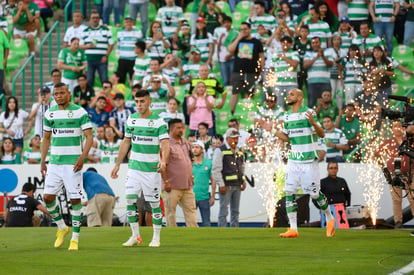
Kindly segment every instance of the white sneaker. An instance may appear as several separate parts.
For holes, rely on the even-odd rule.
[[[142,243],[142,238],[140,237],[137,238],[133,236],[131,236],[126,242],[122,244],[125,247],[131,247],[137,245],[141,245]]]
[[[154,240],[154,239],[150,242],[149,247],[159,247],[160,245],[160,241],[158,240]]]

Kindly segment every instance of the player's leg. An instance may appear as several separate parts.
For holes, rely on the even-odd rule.
[[[281,233],[279,237],[289,238],[298,237],[297,220],[297,204],[295,194],[298,192],[299,174],[298,168],[299,169],[301,165],[294,162],[288,161],[286,169],[285,185],[286,199],[286,210],[289,222],[290,227],[285,233]]]
[[[153,232],[153,236],[152,240],[149,245],[151,247],[156,247],[160,246],[160,235],[162,224],[162,212],[160,204],[160,203],[159,199],[158,201],[150,201],[150,203],[152,210],[152,214]]]
[[[61,246],[64,241],[64,237],[69,233],[69,227],[67,227],[61,215],[59,205],[56,200],[56,194],[62,189],[63,183],[61,176],[62,171],[58,165],[49,164],[47,174],[45,179],[44,200],[47,209],[52,218],[56,224],[58,228],[56,235],[57,238],[53,247],[57,248]]]
[[[142,240],[140,236],[139,227],[138,221],[139,219],[137,208],[137,202],[138,196],[141,192],[141,188],[139,183],[139,179],[138,172],[134,170],[129,169],[128,172],[126,186],[126,202],[127,216],[128,222],[130,226],[132,234],[130,238],[122,245],[125,246],[132,246],[141,244]]]
[[[142,187],[144,195],[145,200],[149,202],[151,206],[152,210],[153,235],[153,237],[149,245],[151,247],[160,247],[160,235],[162,224],[162,210],[160,204],[161,177],[159,173],[142,173],[146,176],[143,181],[144,183]]]

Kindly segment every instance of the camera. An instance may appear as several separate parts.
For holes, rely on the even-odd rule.
[[[279,13],[278,16],[279,19],[283,19],[284,15],[283,13]]]
[[[45,93],[50,93],[50,89],[46,86],[42,87],[40,91],[40,95],[43,97],[47,94]]]
[[[391,95],[387,98],[391,99],[405,102],[402,112],[398,111],[394,111],[389,109],[382,109],[382,118],[388,117],[389,119],[393,120],[403,118],[403,126],[405,127],[411,124],[414,119],[414,107],[413,107],[408,103],[414,103],[413,99],[401,96],[397,96]]]

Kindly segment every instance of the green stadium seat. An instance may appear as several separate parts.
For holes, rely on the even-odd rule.
[[[14,70],[20,67],[20,59],[15,53],[13,50],[10,50],[9,53],[7,60],[7,64],[6,67],[9,72]]]
[[[247,11],[248,14],[250,12],[250,8],[252,4],[251,3],[250,1],[241,1],[236,4],[235,11],[241,12],[244,13]]]
[[[190,2],[186,7],[185,9],[185,13],[191,13],[194,5],[194,2]]]
[[[227,2],[223,1],[217,1],[216,4],[221,10],[221,12],[227,14],[225,15],[231,16],[232,14],[230,6]]]
[[[235,11],[232,16],[233,20],[233,25],[236,29],[240,29],[240,27],[241,23],[245,22],[248,18],[249,16],[249,12],[245,13],[237,11]]]
[[[406,46],[407,45],[397,45],[397,46],[393,48],[392,57],[398,61],[401,65],[406,66],[414,61],[413,53],[411,48]]]
[[[411,88],[414,88],[414,78],[412,75],[405,73],[402,72],[398,70],[395,70],[396,80],[397,87],[398,91],[398,94],[402,93],[403,95],[405,92],[405,91]]]
[[[185,12],[184,15],[185,20],[187,20],[190,26],[192,25],[191,18],[192,15],[191,12]]]
[[[157,9],[155,5],[151,2],[150,2],[148,14],[148,18],[149,22],[154,22],[156,18],[157,13]]]
[[[28,44],[27,40],[18,38],[20,39],[12,39],[10,42],[10,50],[14,52],[14,57],[21,58],[28,56],[29,52]]]

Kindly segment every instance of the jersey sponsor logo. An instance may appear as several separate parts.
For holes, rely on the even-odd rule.
[[[303,134],[304,133],[303,129],[292,129],[294,130],[290,130],[289,133],[290,134]]]
[[[54,135],[61,134],[73,134],[76,132],[72,129],[55,129],[57,128],[53,129],[53,133]]]

